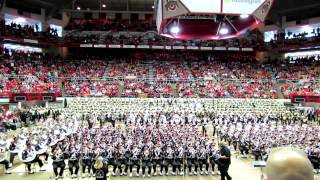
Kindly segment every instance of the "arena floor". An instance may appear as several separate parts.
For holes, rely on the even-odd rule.
[[[252,163],[248,160],[238,159],[234,157],[233,156],[232,163],[232,164],[230,168],[230,174],[233,178],[233,180],[259,180],[260,178],[260,169],[256,169],[252,167]],[[50,163],[45,165],[47,170],[47,172],[38,172],[32,175],[24,175],[24,165],[22,164],[15,168],[11,170],[13,174],[9,175],[5,175],[1,172],[0,179],[3,180],[14,180],[18,179],[31,180],[35,180],[50,179],[50,176],[52,176],[52,167],[50,162],[48,162]],[[185,180],[183,179],[190,180],[220,180],[220,176],[216,175],[217,176],[206,176],[202,175],[202,176],[198,175],[199,176],[159,176],[148,178],[144,178],[146,179],[169,180]],[[140,177],[135,177],[131,178],[127,177],[111,177],[112,180],[116,180],[139,179],[143,179]],[[91,179],[93,180],[95,178],[83,178],[86,179]],[[39,169],[37,165],[36,164],[37,172]],[[69,178],[63,178],[66,179],[71,179]],[[64,171],[67,172],[68,170]]]
[[[232,154],[232,163],[230,167],[229,174],[232,176],[233,180],[261,180],[261,168],[254,168],[252,164],[254,162],[250,159],[242,158],[238,158],[234,151]],[[3,170],[3,166],[0,166],[0,180],[15,180],[19,179],[30,180],[37,180],[52,179],[53,173],[50,157],[48,164],[45,164],[46,172],[39,172],[39,167],[36,163],[36,173],[31,175],[25,174],[25,165],[20,162],[18,164],[14,164],[14,168],[11,168],[12,175],[5,175]],[[196,176],[159,176],[147,178],[144,179],[162,180],[220,180],[220,175],[211,176],[201,175]],[[128,176],[124,177],[119,177],[117,176],[109,178],[113,180],[118,180],[143,179],[142,177],[137,177],[129,178]],[[208,133],[212,134],[212,128],[208,128]],[[65,176],[69,175],[68,174],[68,170],[66,167],[65,172]],[[320,180],[320,176],[316,176],[314,180]],[[96,178],[78,178],[81,179],[88,179],[93,180]],[[70,178],[66,177],[63,179],[68,180],[72,178]],[[13,131],[9,136],[13,135],[14,133]],[[109,172],[112,170],[110,168]]]

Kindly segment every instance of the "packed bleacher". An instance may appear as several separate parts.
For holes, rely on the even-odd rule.
[[[150,54],[144,57],[143,53],[130,54],[130,58],[122,57],[116,57],[106,60],[96,60],[92,58],[84,58],[80,60],[64,60],[54,57],[49,58],[38,53],[11,52],[5,51],[4,59],[0,69],[1,76],[0,87],[0,95],[7,97],[12,93],[54,93],[59,96],[89,96],[132,97],[205,97],[256,98],[280,98],[282,93],[285,98],[299,95],[316,96],[320,94],[319,79],[320,75],[319,64],[314,63],[302,65],[298,64],[261,64],[254,61],[254,54],[234,53],[197,54],[189,52],[185,54],[167,53],[161,52],[150,55],[158,58],[147,61]]]

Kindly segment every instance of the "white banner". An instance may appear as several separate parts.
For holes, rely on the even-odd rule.
[[[121,45],[111,45],[113,44],[109,45],[109,48],[121,48]]]
[[[164,46],[157,46],[153,45],[152,48],[153,49],[164,49]]]
[[[106,48],[106,45],[104,44],[96,44],[95,43],[94,48]]]
[[[88,48],[92,48],[94,46],[91,44],[80,44],[80,47]]]
[[[133,49],[137,47],[134,45],[123,45],[123,48]]]
[[[137,48],[144,49],[148,49],[149,47],[149,45],[138,45]]]
[[[200,48],[196,46],[187,46],[187,49],[190,50],[198,50]]]
[[[26,43],[29,43],[38,44],[38,40],[26,39],[24,39],[25,44]]]
[[[242,48],[242,51],[253,51],[253,48]]]
[[[200,50],[213,50],[213,48],[211,47],[200,47]]]
[[[185,47],[183,46],[173,46],[173,49],[178,49],[176,50],[181,49],[185,49]]]
[[[173,48],[170,46],[165,46],[166,51],[167,50],[171,50]]]
[[[226,47],[214,47],[214,50],[220,50],[225,51],[226,49]]]
[[[240,51],[240,48],[236,47],[228,47],[228,50],[231,51]]]

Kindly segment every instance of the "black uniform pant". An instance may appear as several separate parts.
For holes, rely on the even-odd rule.
[[[8,160],[4,160],[0,162],[0,164],[3,164],[4,165],[6,170],[9,169],[9,161]]]
[[[320,165],[319,159],[313,158],[309,158],[309,160],[310,160],[312,164],[314,169],[317,170],[315,169],[319,169]]]
[[[136,172],[139,173],[140,171],[140,161],[138,160],[133,160],[133,164],[130,165],[130,173],[132,173],[133,167],[136,166],[137,170]]]
[[[123,172],[122,165],[123,164],[125,164],[125,161],[122,159],[116,161],[119,161],[115,163],[113,167],[113,172],[115,173],[118,168],[119,170],[119,172],[122,173]]]
[[[204,167],[202,166],[205,166],[206,171],[209,171],[209,162],[208,164],[207,159],[200,159],[199,161],[199,165],[200,171],[203,170]]]
[[[42,167],[43,166],[43,162],[40,160],[38,156],[33,160],[33,161],[25,163],[27,166],[29,172],[31,172],[31,164],[36,163],[38,163],[39,167]]]
[[[151,175],[152,166],[150,164],[149,160],[142,160],[142,165],[143,163],[142,168],[142,174],[145,175],[146,168],[148,168],[148,173],[147,171],[148,175]]]
[[[153,170],[155,174],[157,171],[157,166],[158,164],[161,168],[160,172],[164,171],[163,170],[162,159],[154,159],[153,162]]]
[[[184,172],[185,171],[185,167],[183,161],[183,159],[176,159],[176,163],[174,167],[173,166],[173,171],[175,174],[177,170],[180,172],[182,172],[182,168]]]
[[[221,176],[221,180],[227,180],[225,179],[230,180],[231,180],[231,177],[228,173],[229,165],[231,164],[221,164],[219,165],[219,169]]]
[[[15,153],[10,153],[10,157],[9,161],[12,165],[15,157],[16,156],[19,154]]]
[[[79,162],[79,160],[69,160],[68,163],[69,170],[71,175],[76,174],[77,176],[80,167]]]
[[[249,149],[245,147],[241,147],[239,148],[240,150],[241,155],[248,155],[249,153]]]
[[[91,169],[94,174],[95,172],[95,170],[93,166],[94,165],[94,161],[91,159],[84,159],[82,163],[82,173],[85,173],[86,171],[86,169],[88,169],[88,173],[91,173]]]
[[[192,172],[192,167],[194,164],[194,171],[197,172],[198,170],[198,164],[196,159],[188,159],[187,161],[189,173]]]
[[[165,160],[166,162],[165,166],[164,164],[165,173],[168,173],[169,166],[172,165],[173,170],[175,167],[173,163],[173,159],[167,159]],[[162,167],[162,169],[161,172],[163,169]]]
[[[62,176],[63,176],[63,174],[65,167],[65,162],[63,161],[56,161],[58,162],[53,162],[52,164],[55,176],[59,176],[57,175]],[[58,173],[58,168],[60,168],[60,170]]]

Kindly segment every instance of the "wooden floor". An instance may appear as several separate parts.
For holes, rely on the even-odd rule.
[[[237,159],[233,156],[231,166],[229,171],[234,180],[259,180],[261,174],[260,169],[256,169],[252,167],[252,163],[248,160],[244,159]],[[50,162],[45,165],[47,172],[39,172],[39,168],[37,164],[36,166],[37,172],[32,175],[25,175],[24,170],[25,166],[22,164],[17,167],[12,169],[12,175],[4,175],[3,172],[0,175],[0,180],[15,180],[19,179],[30,180],[37,180],[50,179],[53,173],[51,164]],[[217,175],[215,176],[197,175],[199,176],[159,176],[147,178],[144,179],[163,180],[200,180],[220,180],[220,176]],[[112,180],[116,180],[143,179],[142,177],[135,177],[131,178],[127,177],[111,177]],[[93,178],[79,178],[82,179],[95,179]],[[67,174],[68,170],[65,170],[66,174]],[[71,178],[69,178],[63,178],[67,180]]]

